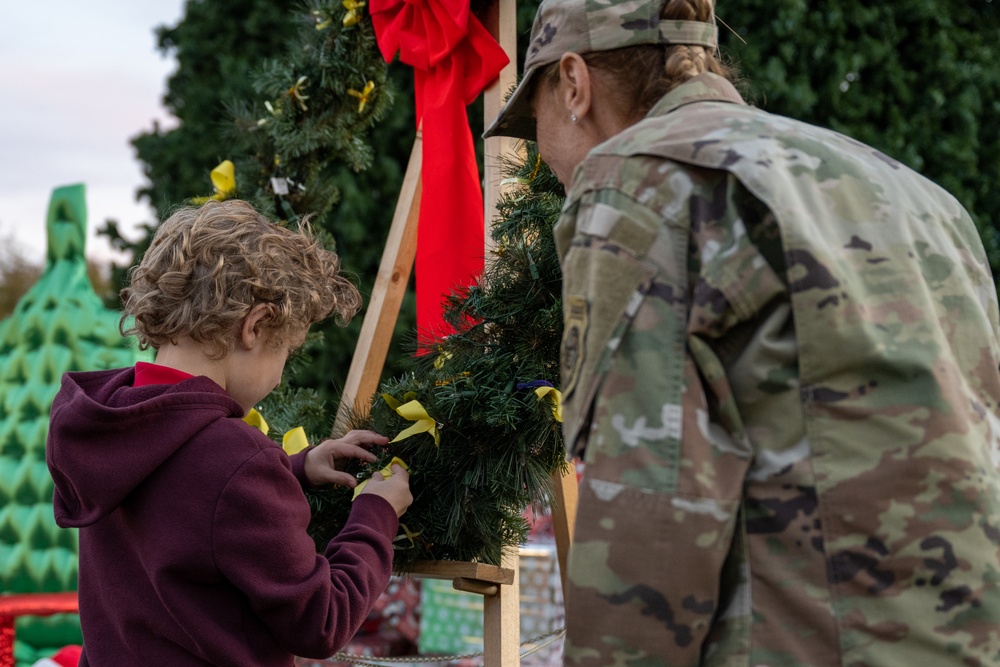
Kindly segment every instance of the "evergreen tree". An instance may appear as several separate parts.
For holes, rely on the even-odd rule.
[[[167,109],[178,121],[177,127],[164,131],[157,127],[139,135],[132,141],[150,183],[137,194],[149,200],[162,219],[175,206],[206,190],[208,172],[229,155],[226,134],[233,122],[226,104],[229,100],[255,98],[251,73],[266,59],[284,51],[296,32],[293,10],[300,6],[299,0],[250,0],[202,1],[188,0],[183,19],[176,25],[156,30],[158,47],[164,55],[173,54],[178,67],[169,79],[163,102]]]
[[[406,113],[388,114],[398,85],[408,86],[405,67],[391,71],[378,53],[371,24],[362,8],[333,0],[312,0],[299,15],[297,38],[281,54],[262,63],[254,79],[256,102],[240,101],[231,105],[235,122],[230,136],[239,175],[238,194],[281,221],[293,222],[307,214],[314,215],[313,227],[331,239],[331,246],[340,254],[345,272],[353,277],[366,298],[371,293],[407,160],[396,157],[403,149],[407,158],[415,135],[412,105],[402,104]],[[265,402],[269,412],[286,399],[285,390],[312,389],[328,410],[330,425],[363,319],[362,313],[345,330],[330,320],[315,326],[316,338],[306,351],[311,361],[288,374],[287,385]],[[413,312],[405,311],[399,319],[397,329],[403,335],[413,328]],[[391,367],[403,352],[398,344],[388,360]],[[379,130],[380,146],[373,145],[372,128]]]

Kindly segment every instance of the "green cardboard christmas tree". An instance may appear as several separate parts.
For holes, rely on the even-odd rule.
[[[131,365],[145,356],[119,334],[119,313],[105,308],[90,284],[84,252],[87,222],[84,184],[54,189],[47,214],[47,260],[44,274],[19,302],[11,316],[0,322],[0,593],[39,593],[77,590],[77,532],[56,527],[52,507],[53,484],[46,465],[45,448],[51,404],[65,371],[106,369]],[[21,617],[16,624],[15,656],[19,664],[30,664],[56,647],[82,641],[76,615],[59,615],[46,618]]]

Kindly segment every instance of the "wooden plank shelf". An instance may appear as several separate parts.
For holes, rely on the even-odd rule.
[[[515,573],[513,569],[492,565],[472,562],[446,561],[418,561],[403,574],[408,576],[438,579],[452,579],[459,578],[495,584],[509,585],[513,583]]]

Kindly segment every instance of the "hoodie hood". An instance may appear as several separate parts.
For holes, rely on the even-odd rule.
[[[52,407],[46,451],[47,463],[55,485],[53,504],[56,523],[62,527],[79,527],[93,524],[111,512],[149,475],[201,430],[217,420],[243,417],[243,408],[215,382],[201,375],[176,384],[133,387],[134,368],[105,371],[65,373]]]

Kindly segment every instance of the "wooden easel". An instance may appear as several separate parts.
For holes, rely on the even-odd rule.
[[[339,406],[335,429],[341,431],[353,409],[366,406],[377,389],[401,303],[414,264],[421,193],[421,166],[422,134],[417,131],[371,297]],[[417,563],[407,574],[418,577],[452,579],[455,589],[484,595],[484,667],[511,667],[519,665],[520,625],[518,571],[518,555],[515,551],[506,553],[500,567],[467,562],[429,561]],[[498,0],[492,4],[484,23],[511,59],[496,81],[484,92],[484,121],[489,124],[501,109],[506,95],[516,81],[516,0]],[[562,586],[566,590],[567,558],[577,506],[577,477],[571,465],[566,475],[553,475],[554,505],[552,515]],[[509,140],[501,137],[485,139],[484,191],[486,238],[490,244],[489,226],[497,214],[496,203],[500,195],[501,181],[499,158]]]

